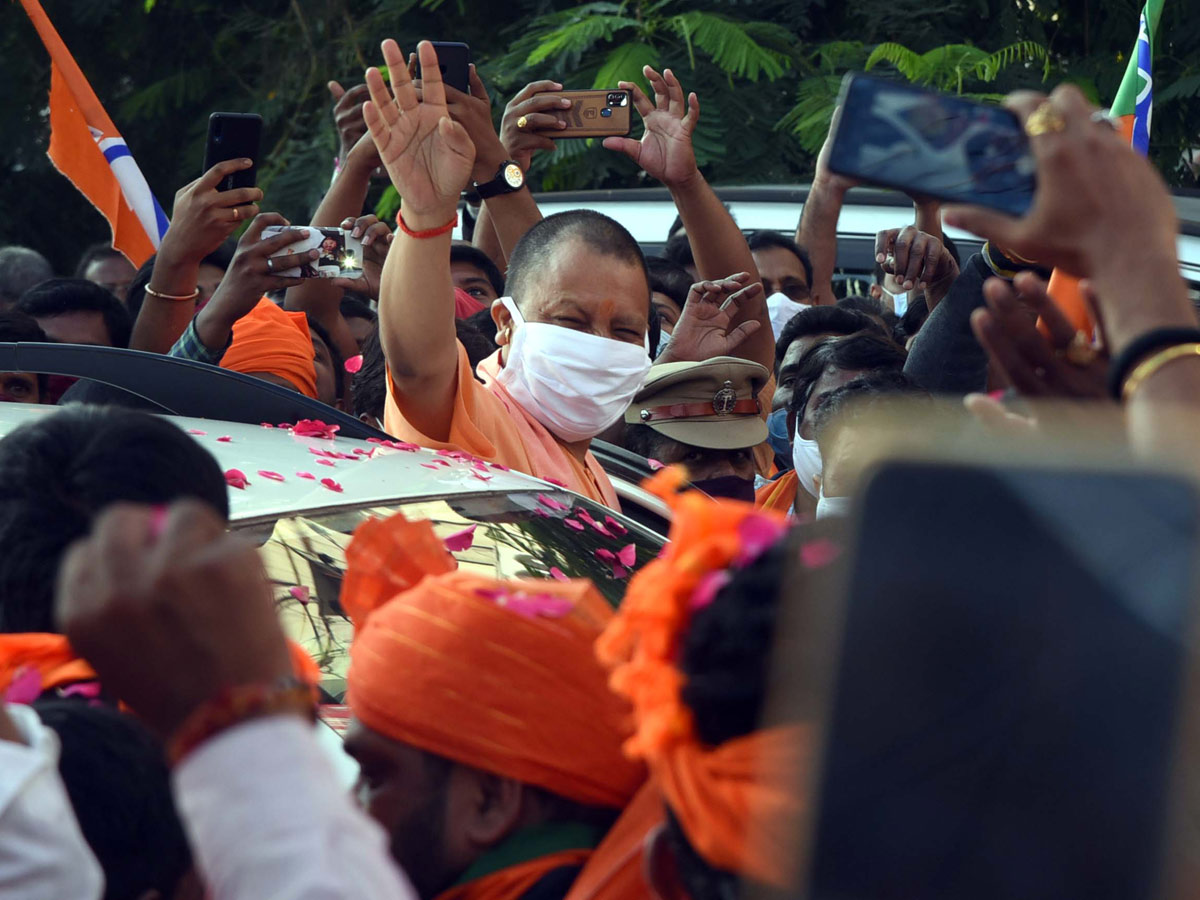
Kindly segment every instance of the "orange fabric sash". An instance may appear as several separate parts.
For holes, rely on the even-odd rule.
[[[651,781],[640,790],[591,856],[564,900],[648,900],[652,895],[644,874],[644,849],[647,836],[665,820],[664,806],[658,786]]]
[[[582,849],[572,849],[558,852],[503,869],[449,889],[438,896],[435,900],[519,900],[544,877],[555,869],[566,866],[579,866],[585,863],[593,851]]]
[[[755,501],[755,506],[761,509],[770,509],[785,513],[790,513],[794,505],[799,485],[799,480],[795,470],[790,470],[779,478],[763,486],[756,492]]]

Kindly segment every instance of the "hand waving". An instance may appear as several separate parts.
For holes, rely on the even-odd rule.
[[[681,316],[673,329],[668,349],[654,362],[659,363],[679,361],[702,361],[718,356],[738,355],[734,352],[749,337],[761,328],[761,322],[753,318],[731,330],[730,326],[739,314],[739,303],[763,300],[763,286],[760,282],[749,283],[751,276],[747,273],[739,273],[723,280],[699,282],[691,287]]]
[[[454,215],[461,192],[468,182],[474,162],[475,149],[464,127],[450,119],[436,53],[431,43],[425,40],[417,46],[424,76],[422,100],[418,99],[403,53],[395,41],[389,39],[382,43],[383,55],[393,82],[394,99],[377,68],[367,69],[366,79],[371,98],[364,106],[364,117],[385,168],[402,199],[404,217],[409,227],[419,230],[440,227]]]
[[[653,105],[636,83],[620,82],[618,87],[631,91],[633,102],[644,122],[645,131],[641,141],[619,137],[608,137],[602,142],[605,148],[625,153],[645,171],[669,187],[685,183],[698,173],[691,139],[699,119],[699,102],[695,93],[689,94],[685,103],[683,89],[671,70],[667,68],[661,75],[647,65],[643,71],[655,93]]]

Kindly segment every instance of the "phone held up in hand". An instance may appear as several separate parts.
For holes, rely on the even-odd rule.
[[[471,61],[471,52],[468,44],[460,42],[435,42],[431,42],[437,54],[442,80],[445,84],[450,86],[463,93],[470,94],[469,75],[469,68]]]
[[[362,274],[363,250],[360,239],[352,237],[351,231],[338,228],[325,228],[307,225],[308,237],[297,237],[297,241],[275,255],[277,258],[316,249],[320,250],[321,256],[316,260],[297,267],[275,271],[276,275],[289,278],[359,278]],[[303,226],[268,226],[263,231],[261,239],[265,240],[286,231],[303,231]]]
[[[833,138],[828,168],[837,174],[914,194],[925,194],[945,201],[985,206],[1017,217],[1030,209],[1036,187],[1035,164],[1027,136],[1015,114],[1004,108],[909,85],[851,73],[843,82],[839,102],[841,113]]]
[[[576,90],[559,92],[554,95],[571,101],[571,108],[555,112],[563,116],[566,121],[565,129],[545,132],[555,139],[585,138],[629,135],[631,128],[631,96],[629,90]]]
[[[253,167],[227,175],[217,187],[218,192],[256,186],[257,166],[263,122],[260,115],[249,113],[229,113],[215,112],[210,117],[203,167],[205,173],[218,163],[234,159],[248,158],[254,162]]]

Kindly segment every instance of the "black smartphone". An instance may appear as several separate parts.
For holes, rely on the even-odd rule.
[[[440,42],[434,41],[433,45],[438,57],[440,72],[444,83],[464,93],[470,94],[469,77],[469,66],[471,62],[471,52],[468,44],[460,42]]]
[[[206,172],[218,163],[231,159],[248,158],[254,161],[254,167],[239,171],[225,177],[218,186],[219,191],[256,186],[257,168],[263,122],[260,115],[249,113],[217,113],[210,115],[206,147],[202,172]]]
[[[1007,109],[909,85],[851,73],[843,82],[839,102],[842,111],[834,134],[829,163],[831,171],[871,183],[953,202],[983,205],[1018,217],[1031,207],[1036,186],[1035,164],[1027,137],[1017,117]]]
[[[817,900],[1062,900],[1145,900],[1158,899],[1172,799],[1172,772],[1185,715],[1200,540],[1200,499],[1194,486],[1182,478],[1143,472],[895,462],[879,469],[858,498],[841,646],[823,754],[807,895]]]

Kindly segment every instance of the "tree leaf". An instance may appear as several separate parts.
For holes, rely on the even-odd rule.
[[[692,11],[671,17],[668,21],[669,26],[676,34],[705,51],[726,75],[756,82],[761,74],[769,80],[778,79],[790,66],[790,60],[785,54],[763,46],[750,35],[743,24],[715,14],[701,11]]]
[[[615,87],[620,81],[628,81],[636,83],[645,91],[650,91],[642,70],[646,65],[658,68],[658,54],[655,49],[647,44],[633,41],[616,46],[608,55],[593,81],[593,89],[607,89]]]

